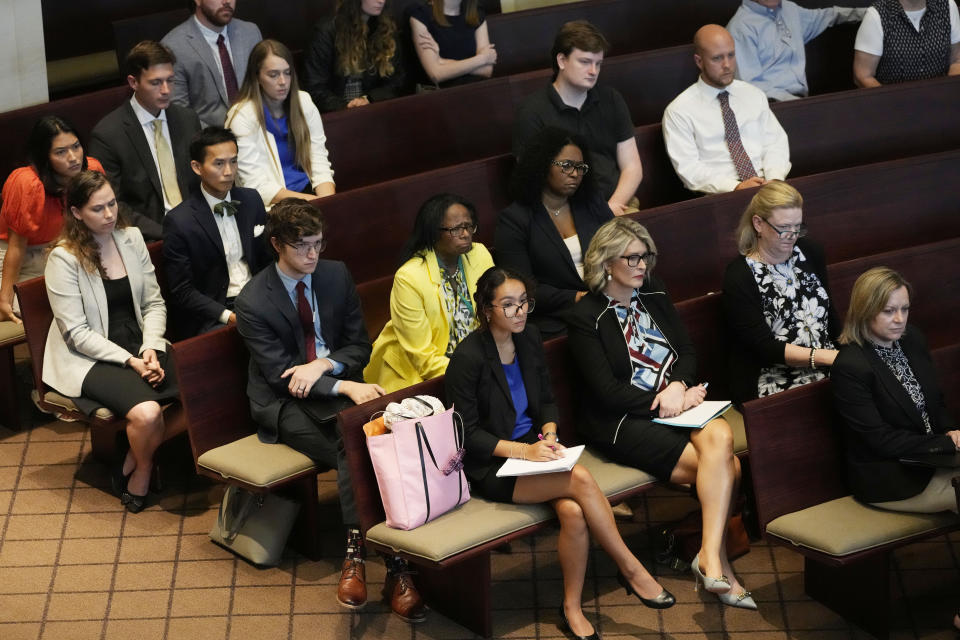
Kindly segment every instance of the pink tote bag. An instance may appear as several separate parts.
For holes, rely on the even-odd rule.
[[[464,434],[462,419],[450,408],[442,413],[430,416],[405,420],[391,425],[392,433],[367,437],[367,446],[377,479],[386,516],[386,526],[407,530],[414,529],[465,502],[470,498],[467,480],[463,472]]]

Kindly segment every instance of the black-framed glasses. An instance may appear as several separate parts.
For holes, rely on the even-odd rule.
[[[582,176],[586,175],[589,171],[590,167],[587,163],[579,162],[574,162],[569,160],[555,161],[552,161],[552,165],[559,167],[562,173],[566,175],[572,175],[575,173]]]
[[[777,233],[779,239],[801,238],[807,236],[808,229],[806,225],[802,223],[790,229],[782,229],[775,226],[767,220],[763,218],[760,219]]]
[[[516,317],[522,307],[525,309],[525,313],[529,314],[532,313],[535,307],[535,298],[529,298],[518,303],[510,303],[503,305],[490,305],[502,309],[505,317],[509,319]]]
[[[324,251],[326,247],[326,239],[322,239],[315,242],[303,242],[293,243],[285,242],[285,244],[293,248],[300,257],[307,257],[311,248],[318,255]]]
[[[642,260],[648,269],[655,263],[657,254],[650,252],[642,254],[621,255],[620,258],[625,260],[627,264],[630,268],[636,268]]]
[[[471,235],[475,234],[478,228],[478,224],[463,224],[453,227],[439,227],[439,230],[446,233],[455,238],[459,238],[466,234]]]

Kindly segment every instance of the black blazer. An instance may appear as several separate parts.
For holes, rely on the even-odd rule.
[[[459,344],[450,359],[445,376],[446,397],[464,420],[466,447],[465,470],[469,478],[476,479],[484,477],[492,467],[502,462],[493,457],[493,452],[499,440],[511,440],[517,417],[508,383],[493,339],[489,331],[474,331]],[[543,424],[557,421],[558,413],[553,396],[539,332],[535,326],[528,324],[523,332],[514,334],[513,338],[528,399],[528,412],[533,422],[533,429],[539,430]]]
[[[90,155],[99,159],[116,192],[118,200],[124,204],[132,223],[139,227],[148,242],[162,238],[162,222],[165,212],[160,176],[149,147],[144,130],[128,100],[97,123],[92,133],[90,144]],[[194,110],[176,105],[171,105],[165,110],[181,196],[186,199],[199,182],[190,166],[189,143],[202,126]]]
[[[259,437],[263,442],[277,443],[279,415],[284,404],[294,399],[287,390],[288,380],[280,377],[286,369],[306,362],[305,339],[296,310],[273,264],[261,270],[242,290],[235,303],[238,330],[250,353],[249,377],[247,389],[253,418],[259,426]],[[371,348],[358,296],[352,278],[343,262],[320,260],[312,276],[312,290],[317,300],[323,339],[330,351],[329,357],[345,366],[340,376],[323,375],[312,387],[309,398],[317,401],[336,400],[331,394],[337,379],[362,380],[362,371],[369,360]]]
[[[758,394],[758,380],[761,368],[785,363],[784,354],[785,343],[775,338],[763,314],[760,291],[744,256],[740,256],[727,265],[724,277],[722,299],[730,342],[728,354],[729,387],[734,401],[740,403],[756,398]],[[797,244],[830,296],[825,256],[821,246],[805,238],[799,238]],[[830,338],[836,343],[841,327],[831,299],[827,311],[827,330]]]
[[[185,339],[222,326],[219,319],[226,307],[229,274],[222,240],[215,219],[215,215],[198,189],[163,218],[163,267],[169,291],[168,307],[170,327],[176,339]],[[241,203],[235,215],[244,258],[253,276],[270,262],[263,237],[254,237],[255,227],[265,225],[266,214],[262,200],[257,190],[235,187],[230,192],[231,200]]]
[[[620,426],[627,416],[647,419],[657,417],[649,408],[658,392],[642,390],[630,384],[633,371],[623,332],[614,311],[608,308],[608,300],[605,295],[591,292],[582,298],[574,307],[570,322],[568,342],[584,392],[578,404],[578,430],[586,440],[615,445]],[[698,382],[695,377],[697,369],[694,346],[661,282],[653,276],[646,278],[639,291],[644,306],[677,354],[677,358],[668,376],[670,381],[681,381],[690,386]]]
[[[926,434],[920,414],[907,392],[870,345],[847,344],[841,347],[831,371],[831,384],[837,409],[841,416],[845,435],[849,483],[855,497],[864,502],[882,502],[900,500],[914,496],[926,488],[934,469],[902,465],[898,459],[904,455],[953,452],[955,448],[946,431],[956,428],[956,422],[947,410],[925,339],[918,329],[910,325],[899,342],[923,391],[933,434]]]
[[[347,78],[339,71],[335,40],[335,16],[330,16],[317,24],[304,60],[303,90],[307,91],[320,111],[327,112],[345,109],[348,102],[344,97]],[[395,33],[395,51],[392,61],[394,71],[390,76],[381,77],[375,68],[367,69],[361,76],[362,91],[372,103],[397,97],[403,93],[405,77],[402,55],[402,47],[398,38],[402,30],[398,29]],[[368,33],[372,34],[377,27],[378,17],[371,17],[368,22]]]
[[[536,310],[530,317],[546,337],[562,334],[566,331],[567,315],[573,307],[577,291],[586,291],[587,287],[578,273],[562,237],[542,204],[532,208],[515,201],[500,213],[496,226],[494,244],[497,264],[531,276],[536,280]],[[614,216],[609,207],[599,196],[595,196],[576,203],[571,202],[571,212],[584,256],[597,229]]]

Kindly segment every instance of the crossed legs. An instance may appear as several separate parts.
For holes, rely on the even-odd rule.
[[[564,610],[571,629],[577,635],[591,635],[594,630],[581,611],[581,600],[591,533],[616,564],[634,590],[643,597],[651,599],[659,595],[663,589],[627,547],[617,528],[611,507],[590,472],[578,463],[570,472],[519,477],[516,483],[512,500],[517,503],[529,503],[551,502],[558,515],[561,528],[558,540],[558,554],[563,575],[564,589]]]

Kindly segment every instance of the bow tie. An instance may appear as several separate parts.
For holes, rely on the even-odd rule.
[[[231,216],[235,215],[241,203],[238,201],[222,201],[213,206],[213,210],[215,214],[222,216],[226,215]]]

